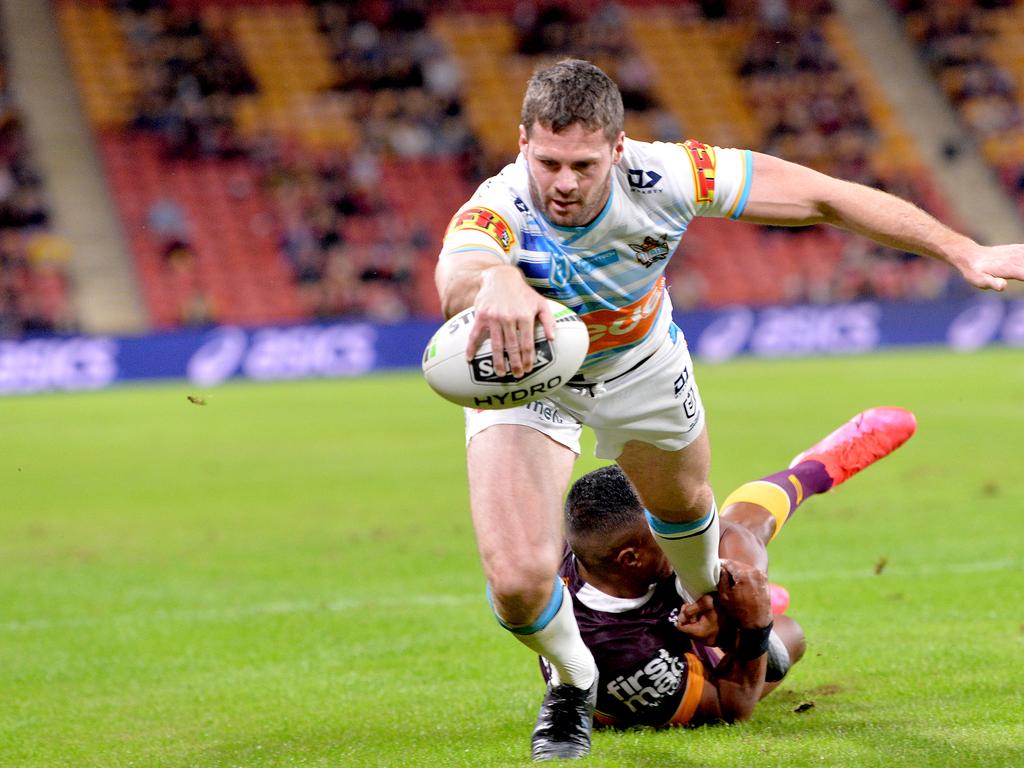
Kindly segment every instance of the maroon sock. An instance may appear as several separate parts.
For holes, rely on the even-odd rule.
[[[791,506],[790,514],[807,498],[813,495],[826,492],[831,489],[833,482],[822,463],[815,460],[806,460],[793,467],[762,478],[762,481],[772,483],[784,489],[790,498]]]

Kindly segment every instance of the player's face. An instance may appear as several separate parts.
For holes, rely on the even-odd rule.
[[[654,538],[646,522],[641,519],[618,545],[622,547],[629,547],[633,555],[624,562],[620,559],[618,564],[628,566],[622,570],[622,575],[628,575],[635,587],[639,589],[646,589],[651,583],[671,575],[673,571],[672,566]]]
[[[655,541],[652,536],[646,546],[644,553],[644,561],[647,566],[646,577],[649,583],[662,578],[666,577],[672,573],[672,567],[669,561]]]
[[[534,203],[542,208],[547,218],[557,226],[574,227],[587,225],[600,213],[609,196],[612,167],[620,162],[623,150],[623,132],[612,145],[601,130],[587,131],[581,124],[574,124],[557,133],[551,131],[535,122],[528,138],[524,125],[520,127],[519,147],[528,163],[531,191]]]

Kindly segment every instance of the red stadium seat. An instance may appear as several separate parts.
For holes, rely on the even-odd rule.
[[[268,236],[255,241],[249,225],[254,214],[272,216],[272,207],[253,184],[250,199],[241,201],[232,196],[230,179],[244,167],[232,161],[169,161],[161,158],[159,143],[150,137],[110,132],[101,136],[102,155],[109,170],[108,177],[126,227],[149,309],[157,326],[177,325],[181,303],[188,294],[180,278],[160,259],[166,240],[153,232],[146,219],[154,202],[169,197],[180,206],[195,256],[195,287],[211,295],[224,318],[249,317],[252,321],[273,322],[294,319],[298,303],[288,270]]]

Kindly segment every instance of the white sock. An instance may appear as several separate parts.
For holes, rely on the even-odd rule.
[[[536,622],[527,626],[510,626],[499,618],[499,623],[515,635],[520,642],[547,660],[552,674],[551,685],[567,683],[583,689],[589,689],[596,675],[596,665],[592,655],[581,638],[572,607],[572,600],[568,588],[557,578],[550,602]]]
[[[684,588],[693,599],[716,590],[720,572],[719,548],[720,528],[717,506],[713,502],[709,513],[699,520],[678,524],[664,521],[647,512],[646,516],[654,537],[672,565]]]

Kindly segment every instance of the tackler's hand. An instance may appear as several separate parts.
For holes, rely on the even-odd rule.
[[[705,645],[712,646],[716,644],[720,629],[718,615],[712,594],[706,594],[693,603],[688,603],[682,606],[676,622],[677,629],[694,641]]]
[[[734,560],[722,560],[722,570],[718,587],[717,600],[721,612],[740,629],[764,627],[772,623],[771,604],[767,574],[760,569]]]

